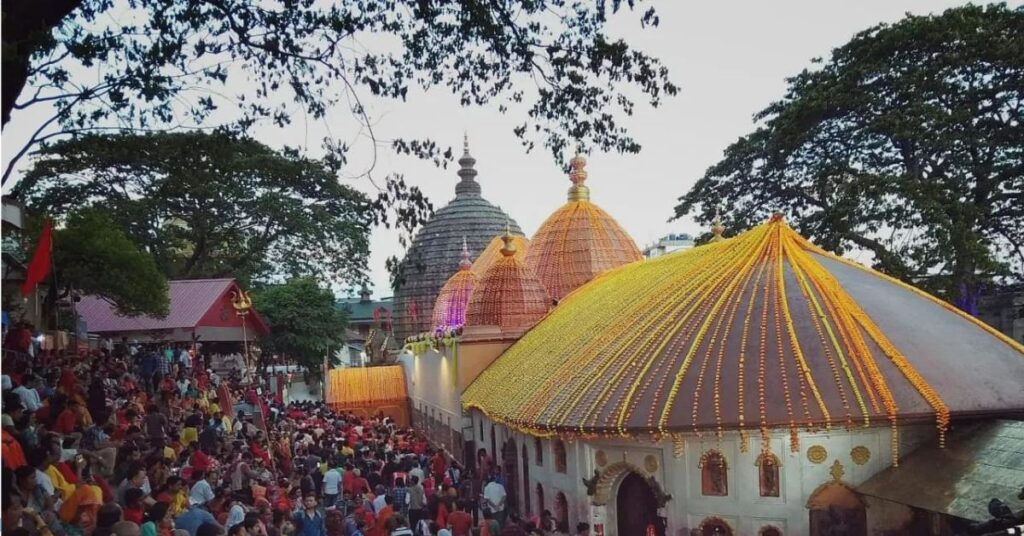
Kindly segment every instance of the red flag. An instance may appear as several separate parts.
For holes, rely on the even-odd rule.
[[[35,288],[38,284],[46,279],[51,269],[52,243],[52,221],[47,219],[40,237],[33,257],[28,265],[26,279],[22,286],[22,296],[26,297],[33,292]]]

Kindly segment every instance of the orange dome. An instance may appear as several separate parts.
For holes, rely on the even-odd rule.
[[[487,271],[480,276],[470,300],[465,325],[470,326],[498,326],[503,330],[527,329],[537,322],[548,312],[551,301],[541,282],[516,254],[516,247],[513,237],[507,235],[503,237],[504,246],[500,251],[502,257],[490,266]]]
[[[493,238],[472,264],[472,271],[476,274],[484,274],[494,263],[503,258],[501,251],[504,246],[503,235],[499,234]],[[515,249],[514,257],[521,261],[525,262],[525,258],[529,244],[529,240],[523,236],[513,235],[512,238]]]
[[[632,239],[608,213],[589,201],[589,188],[583,184],[587,174],[585,170],[586,160],[581,156],[577,156],[571,160],[572,171],[570,177],[574,184],[569,191],[569,202],[558,209],[542,224],[531,241],[524,263],[536,274],[552,298],[560,300],[571,292],[605,271],[642,259],[642,254]]]
[[[467,243],[464,238],[463,244],[462,259],[457,272],[450,277],[441,289],[434,305],[432,316],[432,325],[435,330],[458,328],[465,324],[467,307],[477,281],[476,273],[472,269]]]

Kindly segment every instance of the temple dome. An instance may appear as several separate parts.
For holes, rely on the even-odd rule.
[[[544,287],[533,273],[516,254],[516,248],[512,236],[506,234],[503,238],[502,258],[491,265],[479,278],[471,297],[466,320],[466,326],[498,326],[505,332],[529,329],[549,311],[551,301]]]
[[[450,277],[441,289],[434,305],[432,317],[432,323],[434,330],[452,329],[462,327],[465,323],[468,304],[477,281],[476,275],[472,268],[467,244],[464,240],[463,251],[458,271]]]
[[[587,174],[585,169],[586,161],[582,156],[575,156],[571,162],[572,170],[570,175],[573,185],[570,189],[568,202],[553,213],[541,226],[532,239],[526,255],[526,265],[535,272],[553,299],[560,300],[571,292],[605,271],[642,259],[642,254],[632,239],[609,214],[589,200],[589,188],[584,184]]]
[[[399,267],[399,276],[395,287],[394,325],[395,335],[398,340],[432,329],[432,311],[439,292],[450,277],[459,270],[460,256],[464,238],[470,251],[482,251],[494,236],[503,232],[508,226],[512,234],[522,235],[521,228],[503,210],[482,197],[480,185],[476,180],[475,159],[470,155],[467,142],[464,147],[464,154],[460,159],[459,182],[456,187],[456,195],[447,205],[436,211],[417,233]]]
[[[505,352],[470,385],[463,398],[464,407],[480,409],[492,419],[535,435],[629,435],[739,430],[741,434],[772,434],[782,427],[795,443],[799,429],[866,426],[929,421],[944,429],[951,417],[1019,414],[1024,407],[1024,347],[955,307],[901,282],[815,247],[778,217],[739,236],[607,272],[571,295]]]
[[[472,267],[473,272],[477,274],[482,274],[488,270],[494,263],[503,258],[501,251],[504,247],[504,243],[503,239],[504,233],[495,236],[481,253],[477,257],[473,262]],[[529,240],[524,236],[513,236],[512,237],[515,252],[514,256],[521,261],[525,262],[525,258],[529,245]]]

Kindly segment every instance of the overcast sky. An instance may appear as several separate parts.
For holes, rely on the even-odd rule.
[[[827,56],[831,49],[847,42],[856,32],[878,23],[897,21],[907,12],[922,14],[938,12],[963,2],[875,0],[841,1],[812,0],[765,2],[701,2],[671,0],[656,2],[662,24],[654,30],[640,30],[637,15],[614,19],[610,31],[663,60],[681,91],[656,110],[640,105],[634,117],[623,120],[643,148],[639,155],[588,154],[588,168],[592,199],[620,222],[641,248],[667,233],[700,231],[692,221],[668,222],[677,199],[716,161],[728,145],[753,129],[752,114],[783,95],[786,78],[809,66],[811,58]],[[569,180],[542,149],[526,155],[511,131],[523,118],[502,115],[492,108],[464,108],[442,89],[426,94],[415,94],[406,102],[380,101],[369,103],[378,138],[431,138],[445,145],[460,146],[463,131],[468,131],[484,197],[503,207],[530,236],[551,212],[564,202]],[[273,146],[304,144],[315,157],[323,136],[335,136],[354,143],[350,173],[356,175],[370,163],[371,146],[356,135],[357,129],[347,110],[338,110],[323,121],[306,121],[299,115],[288,128],[260,127],[252,135]],[[455,168],[442,169],[410,157],[400,157],[378,150],[375,174],[404,173],[407,182],[420,186],[438,209],[454,195]],[[369,266],[375,296],[391,295],[384,259],[401,251],[396,232],[380,228],[372,235]],[[2,135],[4,162],[37,125],[33,117],[16,114]],[[369,192],[372,187],[363,179],[352,184]]]

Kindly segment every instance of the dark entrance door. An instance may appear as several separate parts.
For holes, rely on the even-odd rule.
[[[517,447],[515,441],[510,438],[503,447],[502,455],[503,461],[503,472],[506,479],[505,487],[506,491],[506,511],[511,511],[520,512],[518,500],[519,487],[518,482],[518,470]]]
[[[645,480],[635,473],[629,472],[620,485],[616,499],[616,512],[618,536],[645,536],[648,526],[660,527],[657,521],[657,506],[653,492]]]

